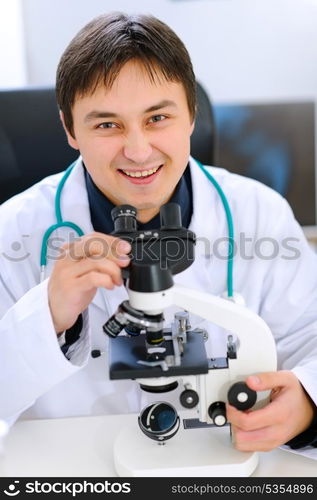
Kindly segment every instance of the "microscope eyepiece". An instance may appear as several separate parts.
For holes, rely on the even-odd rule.
[[[122,205],[114,207],[111,212],[111,216],[114,223],[114,229],[116,233],[124,233],[135,232],[137,229],[137,221],[136,219],[137,211],[135,207],[125,204],[127,205]]]
[[[164,205],[160,208],[160,220],[162,229],[167,229],[174,230],[182,228],[182,223],[181,210],[179,204],[171,202]]]

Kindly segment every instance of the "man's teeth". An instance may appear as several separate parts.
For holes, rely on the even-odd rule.
[[[151,175],[157,171],[160,167],[155,168],[150,170],[147,170],[135,172],[131,172],[123,170],[122,171],[127,175],[133,177],[146,177],[150,175]]]

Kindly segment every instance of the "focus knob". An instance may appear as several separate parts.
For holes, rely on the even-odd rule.
[[[220,401],[221,402],[216,402],[210,405],[208,409],[208,412],[209,416],[213,421],[214,425],[219,426],[223,426],[227,423],[225,403]]]
[[[180,401],[183,407],[188,409],[193,408],[197,405],[199,401],[199,397],[196,391],[195,391],[191,389],[185,389],[180,395]]]
[[[245,382],[237,382],[231,386],[228,392],[228,402],[233,406],[239,410],[243,411],[251,408],[255,403],[257,399],[257,392],[249,388]]]

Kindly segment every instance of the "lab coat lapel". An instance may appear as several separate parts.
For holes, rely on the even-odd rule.
[[[61,199],[61,209],[64,221],[70,221],[75,223],[83,230],[84,234],[88,234],[94,231],[90,217],[90,212],[83,167],[81,157],[79,157],[72,171],[63,188]]]
[[[192,184],[193,208],[193,212],[191,221],[189,227],[196,235],[196,242],[195,255],[204,257],[211,258],[212,254],[211,244],[217,237],[219,222],[223,217],[223,212],[219,214],[217,212],[218,201],[216,197],[217,195],[216,191],[198,165],[195,159],[190,156],[190,168]],[[219,208],[223,210],[223,206]]]
[[[226,289],[226,272],[227,260],[222,260],[216,261],[214,257],[214,244],[223,241],[223,238],[227,236],[227,224],[223,207],[216,189],[206,177],[194,159],[190,157],[190,167],[192,184],[193,204],[193,213],[189,228],[196,234],[195,256],[195,260],[188,269],[175,276],[175,283],[192,288],[209,291],[217,295],[222,294]],[[212,175],[214,168],[207,167]]]
[[[90,216],[90,212],[83,167],[81,157],[79,157],[71,173],[64,186],[61,199],[61,207],[64,220],[73,222],[79,226],[83,231],[85,235],[94,232]],[[105,294],[105,290],[99,288],[92,302],[93,305],[104,311],[108,309]]]

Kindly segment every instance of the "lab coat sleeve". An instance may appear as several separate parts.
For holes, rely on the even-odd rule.
[[[281,200],[275,221],[271,221],[274,228],[273,232],[279,248],[279,256],[268,263],[264,287],[264,291],[260,314],[270,327],[276,340],[278,359],[278,369],[291,370],[297,377],[313,401],[317,406],[317,255],[309,245],[287,202]],[[292,247],[291,252],[284,249]],[[315,448],[314,453],[317,460],[317,452]]]
[[[83,312],[83,328],[79,339],[73,347],[70,362],[63,354],[60,348],[52,320],[48,303],[47,280],[31,289],[15,302],[12,294],[3,275],[0,280],[0,295],[1,299],[0,316],[3,314],[0,320],[0,418],[4,419],[11,425],[23,411],[34,403],[37,398],[45,393],[54,386],[79,370],[87,361],[90,350],[90,339],[88,323],[88,311]]]

